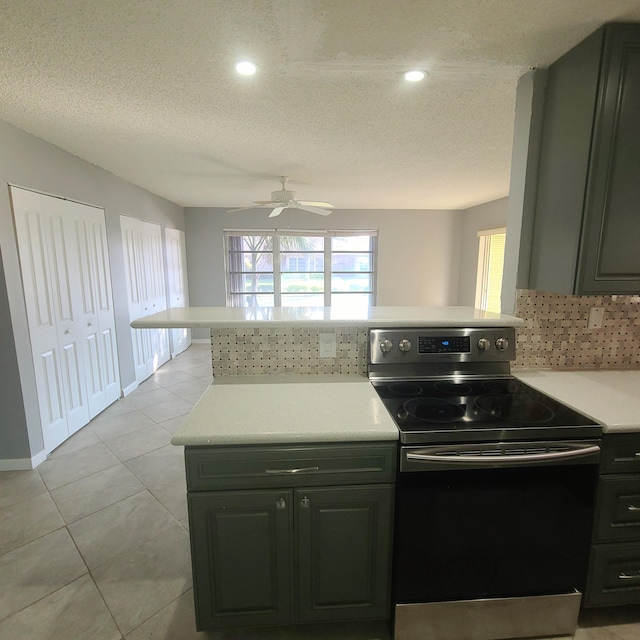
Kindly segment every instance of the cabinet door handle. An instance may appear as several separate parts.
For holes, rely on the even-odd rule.
[[[621,580],[636,580],[640,579],[640,572],[635,575],[629,575],[623,572],[621,572],[618,577]]]
[[[283,499],[285,498],[281,498],[276,501],[276,509],[283,510],[281,509],[286,509],[286,501]]]
[[[305,496],[301,500],[301,507],[305,508],[309,508],[310,504],[310,502],[309,498]]]
[[[633,504],[629,504],[628,507],[628,511],[633,512],[640,512],[640,507],[636,506]]]
[[[308,472],[318,471],[319,467],[315,466],[313,467],[299,468],[277,469],[266,469],[265,472],[267,474],[294,474]]]

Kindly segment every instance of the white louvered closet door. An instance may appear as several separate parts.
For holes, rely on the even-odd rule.
[[[189,305],[188,290],[185,232],[178,230],[165,228],[165,240],[167,260],[168,289],[169,307],[185,307]],[[191,330],[186,328],[170,330],[172,358],[188,348],[191,343]]]
[[[158,225],[127,217],[122,215],[120,219],[124,253],[130,321],[166,309],[166,292],[162,243],[162,228]],[[140,383],[147,378],[170,357],[167,329],[131,329],[131,336],[134,355],[136,382]]]
[[[103,242],[103,274],[97,275],[98,265],[91,259],[86,237],[82,238],[78,232],[94,225],[93,233],[105,238],[103,210],[19,188],[12,187],[11,191],[21,268],[45,450],[51,451],[119,396],[119,377],[116,354],[113,312],[111,308],[101,317],[85,308],[84,298],[95,298],[94,282],[99,276],[111,299],[106,246]],[[113,354],[110,358],[96,346],[89,334],[100,334],[101,321],[107,334],[111,334]],[[111,388],[106,394],[107,380]],[[95,388],[100,391],[96,399]]]

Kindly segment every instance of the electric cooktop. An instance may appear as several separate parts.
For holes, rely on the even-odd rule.
[[[471,442],[549,439],[569,439],[601,436],[602,428],[600,424],[512,377],[480,379],[386,381],[371,381],[374,387],[399,429],[401,443]]]

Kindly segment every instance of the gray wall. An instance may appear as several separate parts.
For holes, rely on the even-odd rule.
[[[270,219],[266,210],[232,213],[220,208],[186,208],[185,217],[190,303],[194,306],[225,306],[225,285],[223,235],[224,229],[365,229],[378,230],[378,305],[423,306],[457,305],[460,262],[460,236],[465,213],[461,211],[407,210],[335,210],[328,218],[300,211],[286,211],[279,217]],[[200,330],[193,333],[194,338],[207,338],[208,332]]]
[[[479,247],[478,231],[502,227],[506,227],[507,217],[508,198],[503,198],[498,200],[487,203],[465,210],[462,227],[460,273],[458,292],[458,304],[465,306],[474,306],[475,300],[476,279]]]
[[[20,377],[19,373],[17,356],[12,336],[13,332],[3,268],[0,260],[0,352],[2,356],[0,372],[0,458],[25,458],[30,450],[25,413],[23,409],[22,392],[19,382]],[[4,395],[3,390],[10,390],[9,394]]]
[[[544,69],[536,69],[521,77],[518,84],[517,92],[511,167],[509,202],[507,216],[507,231],[501,301],[502,313],[513,314],[515,309],[516,289],[528,287],[532,240],[538,177],[538,168],[544,107],[544,98],[548,71]]]
[[[143,219],[173,228],[184,229],[184,213],[182,208],[129,183],[63,150],[0,121],[0,182],[25,187],[102,207],[105,213],[115,309],[121,383],[124,388],[135,381],[132,349],[130,339],[128,309],[119,219],[120,214]],[[3,366],[0,393],[0,459],[31,458],[43,449],[28,331],[8,187],[0,197],[0,254],[2,258],[0,278],[0,318],[2,330],[0,340]]]

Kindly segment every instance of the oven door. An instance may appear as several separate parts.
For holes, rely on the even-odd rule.
[[[581,592],[585,583],[592,527],[599,452],[598,442],[532,443],[473,445],[453,447],[402,447],[397,485],[394,554],[394,605],[398,605],[484,599],[517,598]]]
[[[582,591],[586,574],[593,516],[599,452],[598,443],[534,443],[467,445],[455,447],[402,447],[396,499],[395,560],[395,595],[398,603],[532,595]]]

